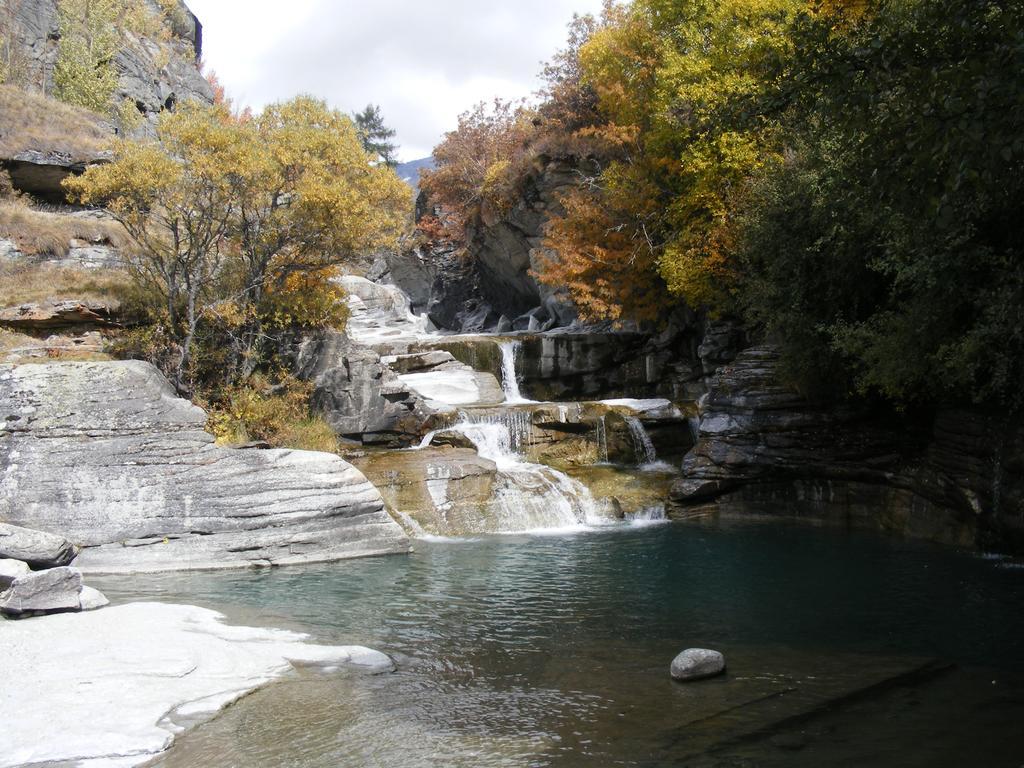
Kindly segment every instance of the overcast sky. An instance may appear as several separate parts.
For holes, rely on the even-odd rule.
[[[305,92],[325,99],[333,106],[350,113],[370,103],[379,104],[387,123],[397,130],[402,161],[428,156],[445,131],[455,128],[458,115],[483,99],[527,97],[537,90],[540,64],[565,44],[566,26],[574,13],[597,13],[601,0],[322,0],[186,0],[204,26],[204,58],[237,103],[255,108]]]

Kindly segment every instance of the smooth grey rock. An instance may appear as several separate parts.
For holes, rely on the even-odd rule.
[[[23,561],[32,568],[41,569],[52,568],[69,565],[75,558],[76,552],[74,545],[62,536],[22,527],[0,523],[0,558],[10,558]],[[0,456],[3,456],[3,444],[0,442]],[[0,427],[0,438],[4,435]]]
[[[17,579],[27,575],[31,572],[27,563],[14,559],[0,559],[0,590],[6,589]]]
[[[685,682],[700,680],[716,676],[725,672],[726,666],[724,657],[720,652],[706,649],[689,649],[682,652],[673,660],[670,670],[672,678],[678,681]]]
[[[108,606],[110,602],[100,591],[88,586],[83,585],[80,594],[80,609],[83,611],[90,611],[99,609]]]
[[[85,548],[78,561],[82,570],[110,572],[182,570],[296,564],[408,551],[408,541],[399,526],[386,514],[381,496],[359,471],[335,455],[291,450],[244,451],[215,447],[213,436],[204,431],[206,415],[199,407],[177,397],[165,378],[149,363],[127,362],[0,366],[0,518],[50,531],[60,530]]]
[[[16,616],[28,613],[49,613],[63,611],[77,611],[81,609],[80,596],[82,585],[81,573],[77,568],[61,567],[48,570],[34,572],[16,579],[0,596],[0,613]]]

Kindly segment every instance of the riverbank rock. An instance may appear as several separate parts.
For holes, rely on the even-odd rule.
[[[16,578],[6,590],[0,594],[0,613],[15,616],[27,614],[81,610],[82,575],[76,568],[61,567],[26,574]]]
[[[31,572],[28,565],[21,561],[13,559],[0,559],[0,591],[5,590],[17,579],[27,575]]]
[[[408,552],[409,543],[399,526],[386,514],[381,496],[359,471],[334,455],[290,450],[249,451],[220,448],[205,430],[206,413],[176,395],[161,374],[149,363],[125,362],[0,366],[0,517],[11,523],[61,533],[84,548],[76,565],[86,571],[119,572],[207,569],[323,562],[351,557]]]
[[[80,611],[90,611],[99,609],[109,605],[109,601],[98,589],[83,585],[80,594]]]
[[[65,300],[49,300],[0,309],[0,325],[22,331],[36,332],[75,327],[80,328],[91,328],[117,325],[120,307],[115,302],[103,301],[85,301],[74,299]]]
[[[222,615],[198,607],[152,603],[138,603],[113,607],[94,613],[46,616],[29,621],[9,622],[0,629],[3,651],[0,655],[0,699],[5,707],[0,768],[30,765],[123,766],[141,764],[170,748],[177,735],[215,717],[225,706],[302,666],[312,671],[341,665],[370,675],[395,669],[387,655],[361,646],[323,646],[310,643],[308,635],[275,629],[225,625]]]
[[[899,414],[868,406],[809,400],[786,386],[780,351],[771,345],[748,348],[709,380],[709,392],[702,402],[697,446],[683,460],[683,476],[672,489],[671,500],[677,509],[711,509],[731,515],[780,514],[833,522],[844,526],[884,530],[961,546],[1024,550],[1024,470],[1024,427],[1002,414],[973,410],[946,410],[931,414]]]
[[[725,672],[726,666],[724,657],[720,652],[706,649],[689,649],[680,653],[673,661],[670,668],[672,678],[681,682],[690,682],[717,676]]]
[[[23,561],[28,567],[38,569],[54,568],[68,565],[75,559],[77,552],[73,544],[65,538],[61,536],[27,528],[0,523],[0,557]]]
[[[369,445],[400,447],[414,444],[428,431],[444,423],[433,409],[381,361],[380,353],[369,347],[355,342],[343,333],[328,331],[297,341],[289,353],[297,376],[314,384],[312,403],[339,435],[347,439]]]

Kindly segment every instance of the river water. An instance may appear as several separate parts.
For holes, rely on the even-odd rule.
[[[521,766],[1021,766],[1024,752],[1024,570],[1007,561],[866,535],[776,524],[711,525],[665,524],[567,536],[492,536],[473,540],[417,542],[414,555],[272,571],[201,573],[95,579],[114,601],[161,599],[220,609],[234,621],[306,630],[319,642],[364,644],[393,655],[399,671],[379,677],[301,673],[242,700],[215,721],[185,736],[158,766],[318,767]],[[721,649],[730,664],[726,677],[683,686],[669,680],[668,665],[678,651],[691,646]]]

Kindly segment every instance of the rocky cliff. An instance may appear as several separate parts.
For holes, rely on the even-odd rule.
[[[964,410],[943,410],[915,418],[870,408],[809,401],[784,386],[778,351],[769,345],[747,349],[708,380],[708,393],[702,402],[698,445],[683,461],[683,476],[672,489],[672,502],[680,509],[710,509],[733,514],[781,514],[829,520],[856,527],[883,529],[960,545],[1020,550],[1024,544],[1024,429],[995,414]]]
[[[60,184],[69,174],[81,172],[88,164],[109,158],[106,151],[116,132],[114,126],[103,117],[83,110],[77,121],[65,117],[66,105],[56,105],[51,109],[41,109],[34,99],[54,93],[54,73],[60,42],[58,0],[10,0],[0,19],[10,28],[3,31],[18,63],[10,83],[26,94],[27,103],[0,115],[0,164],[10,175],[15,188],[49,202],[63,202],[64,194]],[[202,25],[183,2],[168,10],[154,0],[146,0],[149,10],[163,18],[169,34],[157,40],[125,32],[123,44],[112,64],[120,79],[110,107],[129,101],[141,116],[139,134],[152,135],[160,113],[188,100],[212,104],[213,91],[198,68],[202,47]],[[88,143],[77,140],[85,131],[90,134]],[[22,122],[39,122],[39,126],[26,125]]]
[[[212,90],[197,68],[202,52],[202,25],[184,2],[178,0],[177,7],[166,11],[156,0],[146,0],[152,13],[165,15],[171,34],[167,41],[128,36],[113,64],[119,76],[119,86],[115,96],[116,104],[128,98],[150,122],[164,109],[172,108],[177,103],[192,99],[208,102],[212,101]],[[22,57],[21,84],[29,89],[49,94],[54,92],[54,69],[57,60],[60,35],[58,15],[58,0],[19,0],[10,4],[13,38],[18,43]]]
[[[580,161],[573,157],[555,158],[541,157],[523,182],[521,192],[507,211],[485,206],[468,232],[465,253],[446,247],[429,247],[389,257],[378,274],[404,289],[413,299],[414,307],[422,307],[439,328],[466,332],[523,330],[540,331],[572,325],[577,317],[574,308],[549,287],[539,283],[532,275],[543,252],[544,230],[550,215],[561,210],[559,199],[564,191],[578,182]],[[430,202],[421,198],[416,206],[419,214],[430,210]]]
[[[216,447],[212,436],[204,431],[206,416],[201,409],[176,397],[167,381],[151,365],[137,362],[0,366],[0,520],[64,535],[83,548],[77,564],[84,570],[108,572],[178,570],[295,564],[408,551],[408,542],[399,526],[386,514],[381,496],[360,472],[334,455],[288,450],[234,450]]]

